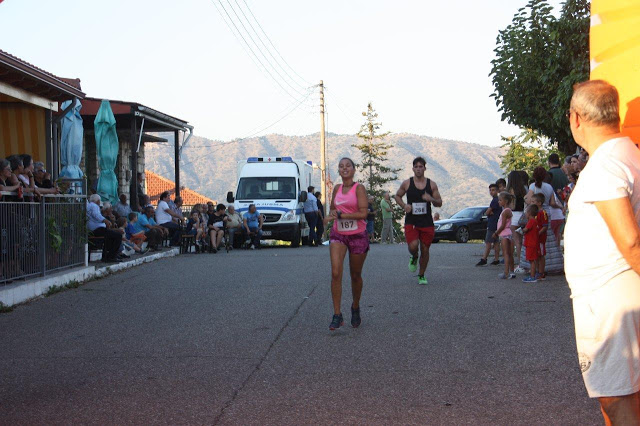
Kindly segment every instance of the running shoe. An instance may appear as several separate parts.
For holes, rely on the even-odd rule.
[[[526,273],[526,270],[523,268],[519,266],[516,269],[515,267],[514,273]]]
[[[480,259],[480,261],[474,266],[487,266],[487,260],[485,259]]]
[[[418,284],[421,285],[427,285],[428,283],[427,279],[422,275],[423,276],[418,276]]]
[[[513,272],[511,272],[509,276],[509,279],[514,279],[516,278],[516,274]]]
[[[524,278],[523,277],[522,282],[527,283],[536,283],[537,281],[538,280],[534,277],[528,276]]]
[[[495,260],[491,262],[492,267],[493,266],[500,265],[500,261],[499,260]]]
[[[334,314],[330,326],[330,330],[335,330],[340,327],[345,324],[344,323],[342,314]]]
[[[499,279],[508,279],[508,276],[503,273],[500,273],[498,276]]]
[[[417,268],[418,257],[411,256],[408,268],[410,272],[414,272],[418,269]]]
[[[536,279],[539,280],[543,281],[546,280],[546,274],[542,273],[544,274],[536,273]]]
[[[361,323],[360,310],[360,308],[353,309],[355,308],[351,307],[351,324],[353,328],[357,328]]]

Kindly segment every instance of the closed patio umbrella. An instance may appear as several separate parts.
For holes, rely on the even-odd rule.
[[[115,205],[118,200],[117,188],[118,184],[114,169],[116,165],[119,149],[119,144],[116,129],[116,122],[110,104],[108,100],[103,100],[94,121],[94,125],[96,144],[96,149],[100,171],[97,188],[97,193],[104,199],[109,201]]]
[[[83,173],[79,166],[82,159],[83,143],[83,121],[80,114],[80,110],[82,106],[79,100],[75,98],[73,107],[68,111],[62,120],[61,127],[61,147],[60,160],[63,167],[60,173],[60,177],[64,177],[72,179],[77,179],[82,178]],[[63,110],[67,108],[72,101],[64,101],[61,106]]]

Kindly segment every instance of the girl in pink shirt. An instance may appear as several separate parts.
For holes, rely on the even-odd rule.
[[[498,196],[498,201],[502,209],[497,225],[497,229],[493,236],[495,238],[499,236],[504,259],[504,272],[499,275],[499,278],[504,279],[512,279],[517,278],[514,272],[514,265],[513,246],[511,224],[513,214],[509,206],[513,203],[514,197],[510,192],[501,192]]]
[[[330,236],[330,255],[332,272],[331,277],[331,288],[334,310],[334,314],[329,330],[335,330],[344,324],[341,307],[343,264],[345,256],[349,251],[349,265],[351,278],[353,301],[351,308],[351,325],[355,328],[359,326],[361,322],[359,305],[363,284],[361,273],[369,248],[369,241],[366,229],[366,221],[368,210],[367,194],[364,186],[354,181],[355,165],[350,158],[342,158],[339,163],[339,172],[343,184],[335,186],[332,197],[330,212],[324,219],[325,224],[334,221]]]

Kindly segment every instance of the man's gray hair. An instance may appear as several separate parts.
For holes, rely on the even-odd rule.
[[[89,201],[95,203],[100,204],[101,200],[101,198],[99,194],[93,194],[89,197]]]
[[[102,206],[102,209],[105,210],[111,208],[112,208],[112,204],[108,201],[105,201]]]
[[[35,162],[34,165],[34,169],[35,171],[44,170],[45,168],[45,166],[43,162]]]
[[[591,80],[573,85],[574,92],[571,101],[570,110],[576,112],[584,121],[589,122],[597,126],[620,127],[619,104],[619,97],[617,89],[614,86],[603,80]]]

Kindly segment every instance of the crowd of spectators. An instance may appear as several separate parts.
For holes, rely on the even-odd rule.
[[[30,201],[37,200],[43,195],[60,193],[59,189],[55,186],[51,179],[51,175],[46,171],[43,162],[34,162],[32,157],[26,153],[21,155],[12,155],[4,159],[0,159],[0,191],[13,193],[15,194],[1,196],[0,200],[7,201]]]
[[[546,279],[546,272],[561,272],[549,268],[546,258],[551,257],[559,258],[561,263],[564,225],[568,214],[568,201],[582,170],[589,160],[586,150],[580,150],[577,154],[568,156],[561,162],[558,154],[554,153],[548,157],[548,163],[535,168],[531,177],[525,171],[511,171],[506,179],[500,179],[489,186],[492,199],[491,205],[487,212],[489,227],[485,241],[486,245],[485,254],[476,266],[486,266],[489,252],[494,249],[494,260],[491,265],[500,265],[498,239],[508,238],[512,243],[506,245],[502,244],[504,258],[513,260],[515,267],[499,275],[504,278],[514,278],[516,273],[530,273],[527,283]],[[505,193],[510,201],[503,207],[499,201]],[[535,232],[531,233],[531,218],[537,222]],[[527,245],[536,247],[536,253],[526,254],[530,252]],[[509,226],[498,228],[498,222],[503,223],[508,221]],[[513,253],[504,253],[505,245]],[[536,205],[536,209],[528,208]]]

